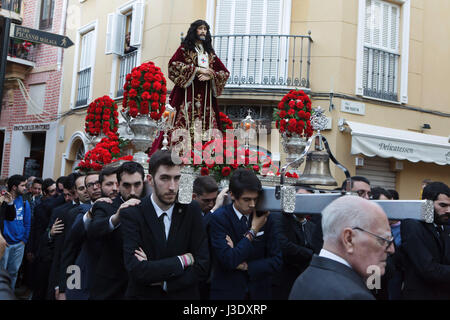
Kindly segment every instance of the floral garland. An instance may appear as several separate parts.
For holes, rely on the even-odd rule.
[[[118,119],[118,107],[116,103],[108,96],[105,96],[98,98],[89,104],[85,121],[85,132],[92,136],[98,136],[101,132],[106,135],[110,132],[117,132],[119,120]]]
[[[274,110],[273,117],[276,122],[276,128],[278,128],[282,134],[284,134],[288,137],[296,136],[309,138],[313,133],[313,129],[310,121],[312,109],[310,98],[301,90],[292,90],[284,96],[279,104]]]
[[[109,131],[106,135],[107,137],[103,138],[94,148],[86,153],[83,160],[79,163],[77,169],[81,171],[98,171],[102,170],[103,166],[121,160],[132,161],[134,156],[126,156],[120,157],[121,151],[126,145],[128,142],[118,137],[118,135],[113,132]]]
[[[150,114],[150,117],[155,120],[159,120],[164,112],[167,92],[166,84],[166,80],[160,68],[155,66],[153,62],[148,62],[134,68],[126,77],[126,82],[123,87],[124,91],[123,96],[123,111],[128,110],[129,115],[132,117],[136,117],[139,115],[146,115]]]

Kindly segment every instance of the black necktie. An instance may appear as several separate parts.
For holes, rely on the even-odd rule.
[[[166,235],[165,228],[164,217],[168,214],[164,212],[163,212],[158,219],[159,221],[160,227],[163,233],[164,238],[166,241]]]
[[[443,227],[439,225],[437,226],[436,227],[437,231],[439,235],[440,242],[443,248],[445,248],[446,237],[446,233],[443,228]]]
[[[248,229],[248,218],[246,216],[242,215],[241,219],[240,219],[242,227],[245,229],[246,232]]]

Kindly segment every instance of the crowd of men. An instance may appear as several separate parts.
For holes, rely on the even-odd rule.
[[[236,300],[293,299],[450,299],[450,188],[442,182],[430,182],[423,190],[422,198],[434,202],[434,224],[416,220],[389,221],[383,209],[369,199],[395,200],[399,197],[395,190],[372,188],[367,178],[355,176],[348,187],[345,181],[341,189],[351,190],[354,195],[343,196],[329,204],[321,214],[313,216],[290,214],[283,212],[257,212],[255,208],[262,191],[261,182],[252,170],[238,169],[231,176],[228,187],[220,191],[215,180],[209,176],[198,177],[194,182],[193,201],[189,204],[177,203],[181,168],[173,163],[169,151],[158,151],[150,158],[148,174],[137,162],[125,162],[119,168],[105,167],[102,171],[85,174],[74,173],[56,180],[10,176],[0,198],[0,299],[14,299],[17,279],[30,290],[30,300],[188,299]],[[367,281],[374,266],[380,270],[381,283],[370,290]],[[298,193],[315,193],[314,189],[304,186],[296,188]]]

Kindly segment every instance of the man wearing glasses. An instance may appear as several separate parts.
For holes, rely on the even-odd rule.
[[[374,297],[367,286],[379,284],[381,276],[385,273],[386,263],[388,255],[394,253],[393,241],[387,216],[380,206],[363,198],[354,196],[344,196],[334,201],[322,211],[322,221],[324,244],[319,256],[314,255],[310,265],[296,280],[291,291],[289,300],[374,300]]]
[[[351,178],[351,192],[355,193],[360,197],[364,198],[368,200],[370,199],[372,195],[371,192],[370,181],[366,178],[362,176],[354,176],[352,177]],[[344,181],[341,188],[342,190],[346,191],[346,188],[347,180],[344,180]]]

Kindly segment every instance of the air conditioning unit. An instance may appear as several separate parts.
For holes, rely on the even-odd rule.
[[[364,158],[362,157],[355,157],[355,166],[360,167],[364,166]]]

